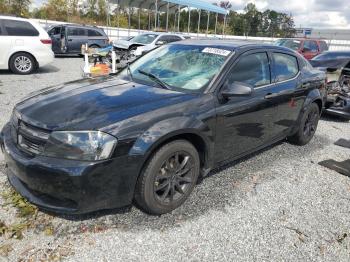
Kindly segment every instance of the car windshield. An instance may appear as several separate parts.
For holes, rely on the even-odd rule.
[[[131,39],[130,41],[134,43],[147,44],[149,44],[153,42],[158,36],[157,34],[143,34],[139,35]]]
[[[301,42],[300,40],[288,39],[282,39],[278,40],[274,43],[278,46],[281,46],[289,48],[294,50],[298,50],[300,48]]]
[[[207,86],[214,77],[220,70],[231,51],[223,48],[209,47],[194,45],[188,45],[172,44],[163,46],[145,55],[130,65],[130,67],[122,71],[120,75],[124,78],[132,78],[133,81],[145,83],[154,86],[160,86],[161,83],[165,87],[176,90],[183,91],[198,92]]]

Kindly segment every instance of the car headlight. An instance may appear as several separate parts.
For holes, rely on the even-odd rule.
[[[111,135],[98,131],[55,131],[51,133],[49,138],[44,148],[43,155],[51,157],[79,160],[92,161],[104,160],[110,158],[113,153],[115,147],[117,143],[117,139]]]

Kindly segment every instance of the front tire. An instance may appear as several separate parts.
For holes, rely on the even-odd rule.
[[[301,118],[300,124],[298,130],[293,136],[289,137],[288,138],[289,141],[294,144],[299,145],[305,145],[309,143],[313,137],[317,129],[318,124],[320,117],[320,112],[319,107],[316,103],[312,103],[304,112]]]
[[[175,209],[184,203],[192,191],[197,181],[200,170],[200,162],[197,150],[192,144],[184,140],[176,140],[165,145],[155,152],[148,162],[138,180],[135,193],[135,201],[138,207],[145,212],[150,214],[157,215],[168,213]]]
[[[27,53],[22,52],[14,54],[10,59],[9,64],[9,66],[11,71],[16,74],[23,74],[21,75],[31,74],[36,68],[36,62],[33,56]]]

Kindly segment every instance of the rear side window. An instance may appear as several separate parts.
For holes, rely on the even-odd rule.
[[[304,49],[306,49],[308,51],[314,52],[318,52],[318,46],[316,42],[317,41],[313,41],[307,40],[304,42]]]
[[[264,51],[263,53],[258,53],[252,54],[242,57],[229,73],[228,79],[229,83],[240,82],[248,84],[254,87],[257,87],[269,84],[271,83],[271,77],[268,56]]]
[[[2,20],[0,20],[0,35],[4,35],[2,27]]]
[[[291,55],[280,53],[273,53],[274,63],[274,68],[275,78],[276,82],[283,81],[293,78],[297,75],[299,70],[298,66],[298,62],[296,57]]]
[[[80,28],[76,28],[70,27],[68,29],[68,35],[71,36],[83,36],[87,35],[85,33],[85,29]]]
[[[103,36],[101,33],[95,30],[93,30],[89,29],[88,32],[88,36],[93,37],[99,36]]]
[[[28,22],[24,21],[20,21],[4,19],[3,22],[3,26],[7,32],[7,35],[12,36],[38,36],[39,34],[39,32]]]

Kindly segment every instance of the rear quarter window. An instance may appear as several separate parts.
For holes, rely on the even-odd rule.
[[[91,37],[103,36],[101,33],[96,30],[93,30],[89,29],[88,32],[88,36]]]
[[[8,36],[39,36],[39,32],[37,31],[33,25],[26,21],[18,21],[14,20],[4,19],[3,22],[3,27],[6,31]]]
[[[322,52],[325,51],[329,50],[328,49],[328,46],[326,42],[324,41],[320,41],[320,47]]]
[[[278,82],[288,80],[293,78],[298,74],[299,70],[298,61],[296,57],[292,55],[281,53],[273,53],[274,65],[273,67],[275,76],[275,81]]]

